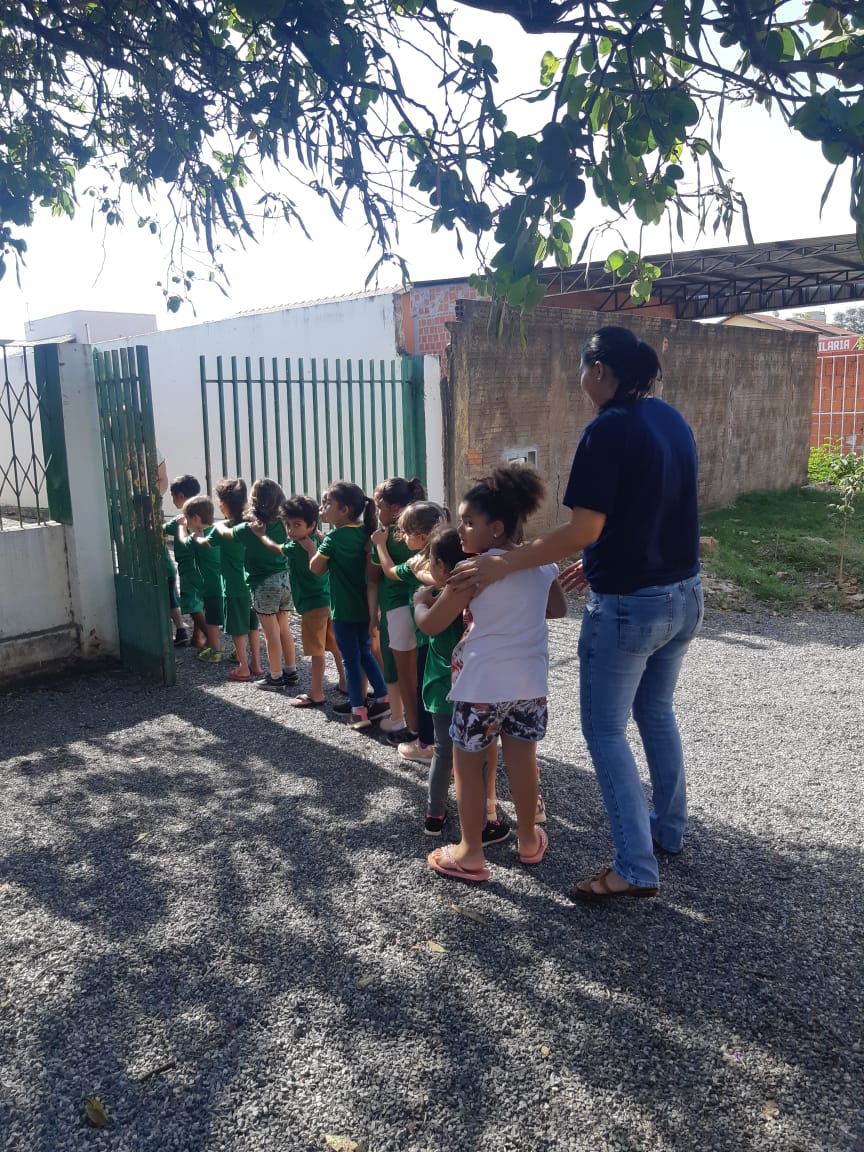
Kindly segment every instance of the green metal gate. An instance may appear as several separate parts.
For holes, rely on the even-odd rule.
[[[176,682],[175,661],[170,621],[161,508],[157,476],[158,469],[147,348],[141,347],[103,352],[93,351],[110,528],[115,568],[115,583],[121,658],[128,669],[172,686]]]
[[[219,476],[244,476],[250,484],[264,475],[275,479],[289,493],[306,493],[318,499],[329,483],[341,478],[355,482],[369,494],[380,481],[394,474],[426,480],[425,426],[422,357],[405,357],[392,361],[285,360],[245,357],[241,366],[238,356],[230,358],[227,368],[221,356],[215,359],[215,372],[208,373],[206,356],[199,357],[206,485],[207,492]]]

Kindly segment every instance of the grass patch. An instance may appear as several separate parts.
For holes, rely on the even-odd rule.
[[[747,598],[789,608],[804,607],[861,609],[864,599],[857,599],[864,584],[864,507],[848,520],[845,553],[845,577],[842,589],[837,582],[843,531],[842,518],[829,514],[829,505],[838,501],[836,491],[796,487],[787,491],[753,493],[739,499],[733,507],[704,513],[701,518],[701,534],[716,538],[720,547],[712,554],[703,555],[703,570],[709,579],[735,584]]]

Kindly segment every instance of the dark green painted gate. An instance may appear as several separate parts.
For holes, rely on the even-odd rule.
[[[215,371],[208,368],[205,355],[200,357],[200,371],[206,490],[221,476],[244,476],[250,484],[264,475],[277,480],[288,493],[306,493],[318,499],[329,482],[341,479],[354,481],[369,494],[382,479],[396,475],[426,479],[425,419],[422,357],[405,357],[391,361],[313,360],[252,357],[215,358]]]
[[[172,686],[175,682],[175,662],[170,619],[161,508],[157,477],[158,469],[147,348],[140,347],[93,353],[101,431],[106,490],[115,569],[115,583],[121,658],[128,669]]]

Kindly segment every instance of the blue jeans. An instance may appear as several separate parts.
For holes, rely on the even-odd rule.
[[[581,722],[611,826],[616,852],[613,869],[630,884],[651,887],[658,885],[658,870],[651,839],[670,851],[680,850],[687,823],[686,791],[682,747],[673,708],[673,695],[687,647],[702,625],[704,610],[701,580],[699,575],[676,584],[643,588],[626,595],[591,593],[585,608],[579,644]],[[652,785],[653,809],[649,812],[646,796],[625,732],[631,709],[643,743]]]
[[[362,686],[362,673],[365,673],[373,693],[376,698],[386,697],[387,689],[379,666],[371,650],[371,645],[368,621],[357,621],[333,620],[336,641],[344,662],[346,680],[351,706],[355,709],[365,706],[365,699]]]

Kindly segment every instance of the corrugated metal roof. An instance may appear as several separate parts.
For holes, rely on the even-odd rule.
[[[296,309],[301,308],[318,306],[371,298],[376,296],[400,294],[405,290],[402,284],[354,293],[309,299],[242,311],[231,316],[226,319],[235,319]]]

